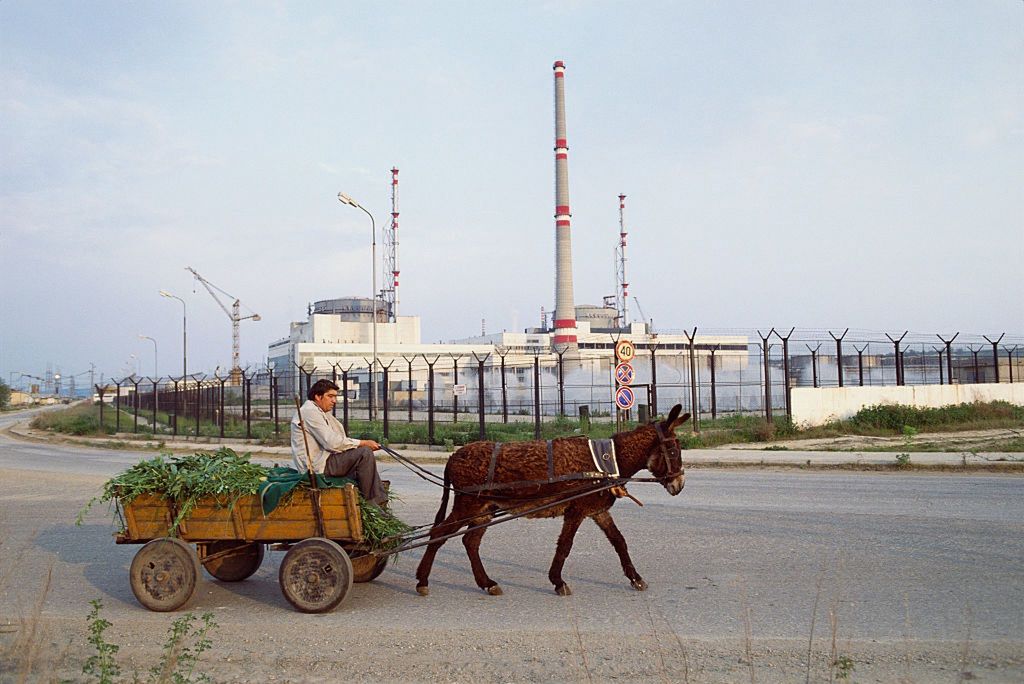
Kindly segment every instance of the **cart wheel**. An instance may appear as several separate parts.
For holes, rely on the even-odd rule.
[[[185,605],[193,595],[199,574],[197,558],[191,546],[175,538],[165,537],[147,542],[136,554],[130,566],[130,585],[135,596],[142,605],[150,610],[160,612],[173,611]]]
[[[226,582],[234,582],[243,580],[249,577],[258,570],[264,558],[264,545],[260,543],[248,543],[240,541],[229,540],[212,542],[197,545],[200,561],[207,572],[216,579]],[[224,555],[209,560],[205,558],[226,551],[230,551]]]
[[[362,583],[371,581],[378,577],[384,570],[387,564],[388,557],[376,557],[369,554],[350,557],[354,571],[353,581],[357,583]]]
[[[330,611],[343,601],[353,584],[353,566],[346,553],[336,542],[323,538],[309,538],[296,544],[287,552],[280,565],[279,581],[283,595],[297,610],[307,613],[320,613]]]

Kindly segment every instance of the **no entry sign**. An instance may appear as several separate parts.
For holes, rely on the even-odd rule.
[[[629,410],[635,404],[635,398],[634,391],[629,386],[621,386],[617,388],[615,395],[615,402],[618,408],[622,410]]]

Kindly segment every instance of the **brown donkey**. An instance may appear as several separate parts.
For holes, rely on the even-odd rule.
[[[610,483],[609,479],[588,479],[586,475],[596,469],[586,437],[553,439],[550,449],[544,441],[516,442],[496,446],[495,442],[475,442],[462,447],[450,457],[444,472],[445,491],[430,535],[432,539],[452,534],[466,526],[480,525],[489,521],[501,510],[513,513],[529,510]],[[674,431],[689,418],[689,414],[680,415],[681,405],[675,405],[665,421],[649,424],[613,436],[619,477],[630,478],[643,469],[649,470],[672,496],[677,495],[684,486],[680,447]],[[635,568],[628,554],[626,541],[608,512],[616,500],[616,495],[605,489],[531,514],[526,517],[564,517],[563,525],[548,576],[558,595],[568,595],[572,593],[561,574],[578,528],[585,518],[591,518],[605,533],[618,555],[624,572],[634,588],[642,592],[648,586]],[[464,534],[463,539],[477,585],[491,595],[501,595],[500,586],[486,574],[479,555],[479,548],[486,526]],[[436,553],[446,540],[442,539],[428,545],[417,569],[417,591],[425,596],[429,593],[428,580]],[[456,491],[452,512],[445,518],[449,491]]]

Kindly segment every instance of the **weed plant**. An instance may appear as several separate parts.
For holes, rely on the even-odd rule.
[[[116,661],[116,655],[120,647],[107,641],[104,634],[111,624],[108,620],[98,617],[102,606],[102,600],[96,599],[89,602],[92,608],[87,617],[89,637],[88,641],[94,648],[96,653],[88,658],[82,669],[82,673],[102,684],[107,684],[116,680],[121,671]]]
[[[209,634],[216,626],[213,613],[205,613],[198,619],[190,612],[175,620],[170,628],[159,662],[149,669],[147,679],[141,679],[138,672],[133,673],[131,681],[158,684],[186,684],[212,681],[208,674],[196,673],[200,655],[211,648],[212,644]],[[87,618],[89,636],[88,641],[96,651],[84,664],[82,672],[87,678],[100,684],[113,684],[118,681],[122,670],[116,659],[120,647],[107,641],[105,633],[112,623],[100,617],[103,602],[99,599],[90,601],[92,608]]]

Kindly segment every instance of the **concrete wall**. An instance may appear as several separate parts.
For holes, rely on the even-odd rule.
[[[813,426],[851,417],[864,407],[881,404],[898,404],[919,407],[937,407],[967,403],[1002,400],[1017,405],[1024,405],[1024,383],[987,384],[843,387],[817,388],[792,388],[792,406],[794,423],[801,426]]]

